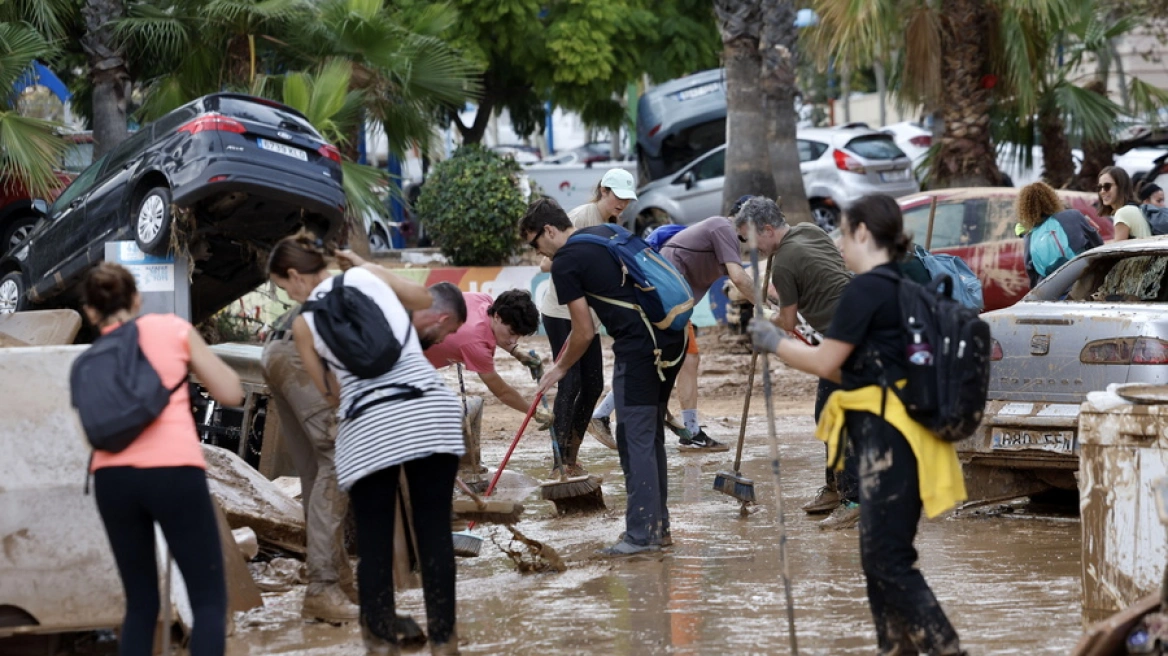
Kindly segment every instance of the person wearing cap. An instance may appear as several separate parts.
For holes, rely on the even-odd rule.
[[[620,215],[632,200],[636,200],[636,184],[633,175],[625,169],[619,168],[612,168],[605,173],[595,190],[590,204],[594,205],[599,212],[604,222],[612,223],[617,222]]]
[[[1149,183],[1142,186],[1138,194],[1138,199],[1141,204],[1148,204],[1160,207],[1165,207],[1165,194],[1163,189],[1158,185],[1154,183]]]

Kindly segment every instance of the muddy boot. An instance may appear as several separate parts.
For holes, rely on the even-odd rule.
[[[825,519],[817,523],[821,530],[841,530],[853,528],[858,524],[860,517],[860,508],[859,504],[848,501],[844,501]]]
[[[452,632],[449,638],[446,642],[440,643],[430,642],[430,650],[431,656],[459,656],[460,652],[458,646],[458,642],[457,633]]]
[[[842,499],[837,490],[831,486],[824,486],[819,491],[816,497],[806,504],[802,506],[802,510],[809,515],[822,514],[830,513],[840,505]]]
[[[400,656],[401,652],[398,644],[381,638],[377,636],[366,626],[363,620],[360,624],[362,640],[366,650],[366,656]]]
[[[350,601],[345,593],[338,584],[331,584],[315,589],[311,585],[305,595],[301,614],[303,618],[321,620],[328,622],[342,622],[356,620],[359,616],[359,607]]]

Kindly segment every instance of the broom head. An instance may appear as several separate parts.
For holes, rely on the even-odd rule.
[[[754,483],[752,479],[746,478],[734,472],[721,471],[716,473],[713,488],[717,491],[735,498],[743,502],[750,503],[755,503]]]
[[[524,510],[523,506],[517,502],[490,498],[478,500],[466,498],[458,498],[453,500],[452,509],[457,518],[478,523],[489,523],[510,525],[518,522],[520,517]]]
[[[455,555],[459,557],[476,557],[479,555],[483,541],[481,537],[469,532],[458,532],[452,534],[453,545]]]

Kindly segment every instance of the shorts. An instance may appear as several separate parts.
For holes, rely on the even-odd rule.
[[[699,355],[699,350],[698,343],[696,337],[696,332],[693,324],[690,321],[687,325],[688,341],[686,351],[686,355]]]

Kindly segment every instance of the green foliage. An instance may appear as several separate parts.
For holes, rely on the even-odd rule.
[[[56,123],[22,116],[15,109],[15,97],[4,93],[0,98],[0,183],[9,178],[15,179],[35,197],[49,198],[52,190],[60,184],[53,170],[65,148],[65,142],[55,133]],[[49,42],[28,24],[0,23],[0,89],[11,90],[18,79],[25,73],[36,58],[53,52]]]
[[[417,204],[417,210],[423,224],[443,253],[457,266],[488,266],[501,264],[518,249],[516,226],[527,206],[514,178],[520,167],[511,159],[502,157],[480,146],[463,146],[449,159],[435,165],[431,171]]]

